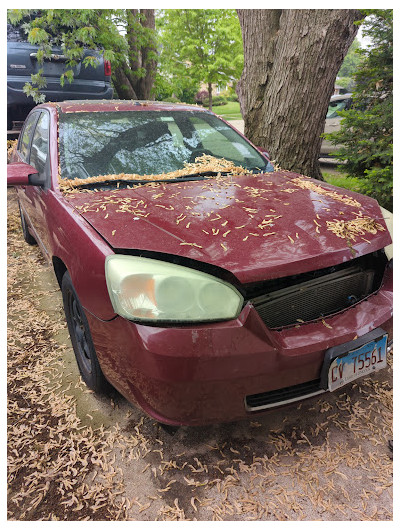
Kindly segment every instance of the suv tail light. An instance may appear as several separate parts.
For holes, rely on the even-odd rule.
[[[111,76],[111,64],[110,60],[105,60],[104,63],[104,72],[105,76]]]

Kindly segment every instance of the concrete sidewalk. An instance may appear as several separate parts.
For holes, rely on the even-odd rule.
[[[228,121],[231,125],[237,129],[243,134],[244,132],[244,120],[232,120],[233,121]]]

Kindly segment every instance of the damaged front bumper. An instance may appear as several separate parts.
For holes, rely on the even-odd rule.
[[[251,303],[247,303],[237,319],[218,323],[165,328],[137,324],[118,317],[106,323],[88,314],[89,323],[102,370],[113,386],[130,401],[140,406],[148,415],[165,424],[178,425],[199,425],[230,421],[256,416],[271,408],[284,405],[324,392],[321,386],[321,371],[326,351],[330,348],[354,341],[380,326],[392,341],[392,268],[387,268],[380,291],[360,303],[332,317],[280,330],[268,329]],[[268,401],[260,406],[251,406],[251,396],[269,393]]]

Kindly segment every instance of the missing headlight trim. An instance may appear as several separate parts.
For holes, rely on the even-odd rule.
[[[133,256],[139,256],[154,259],[179,265],[212,275],[224,281],[229,283],[239,291],[245,297],[245,290],[243,285],[239,281],[234,274],[227,270],[209,263],[200,261],[187,257],[178,255],[145,250],[137,249],[116,249],[115,247],[114,252],[117,254],[123,254]]]
[[[246,286],[246,297],[255,307],[267,327],[276,329],[298,325],[302,323],[321,319],[347,309],[363,300],[378,290],[382,282],[384,272],[388,262],[383,251],[379,251],[350,261],[340,265],[290,277],[281,278],[250,286]]]

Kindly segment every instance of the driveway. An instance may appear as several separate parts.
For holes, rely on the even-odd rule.
[[[244,120],[231,120],[233,121],[228,121],[229,123],[243,134],[244,134]]]
[[[30,247],[22,241],[15,191],[8,189],[8,520],[240,520],[392,520],[392,455],[388,448],[388,439],[392,439],[392,356],[389,357],[389,367],[374,377],[350,384],[339,393],[322,395],[296,405],[241,422],[197,428],[184,427],[171,436],[117,393],[100,397],[88,390],[80,379],[73,355],[63,314],[61,296],[53,271],[43,260],[37,247]]]

